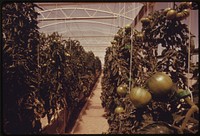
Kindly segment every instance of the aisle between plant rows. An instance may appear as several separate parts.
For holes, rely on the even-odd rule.
[[[102,134],[102,132],[106,132],[107,131],[109,127],[106,119],[104,116],[105,112],[102,106],[101,105],[100,94],[101,96],[101,83],[102,75],[101,75],[98,80],[94,89],[85,106],[80,114],[78,119],[71,133],[72,134]]]

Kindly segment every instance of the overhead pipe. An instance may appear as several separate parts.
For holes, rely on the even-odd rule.
[[[94,38],[103,38],[106,37],[104,38],[110,37],[114,37],[114,35],[96,35],[98,36],[90,35],[92,36],[86,35],[88,36],[71,36],[74,38],[85,38],[89,37]],[[64,38],[66,38],[65,36]]]
[[[117,16],[102,16],[98,17],[80,17],[66,18],[46,18],[38,19],[38,21],[48,21],[61,20],[82,20],[95,19],[117,19]]]

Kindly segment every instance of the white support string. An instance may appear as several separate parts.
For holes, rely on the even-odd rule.
[[[38,82],[40,82],[41,72],[40,59],[40,44],[38,44],[37,47],[37,63],[38,73],[37,77],[38,79],[37,78]],[[39,89],[39,85],[40,85],[39,83],[37,84],[38,86]],[[46,36],[45,34],[44,36]],[[39,36],[40,36],[40,35],[39,34]]]
[[[71,51],[71,38],[69,36],[70,46],[70,53]]]
[[[120,9],[119,12],[119,27],[120,25],[120,20],[121,17],[120,13]],[[121,6],[121,3],[119,3],[119,10]],[[116,46],[120,46],[119,43],[120,42],[116,42],[119,44]],[[113,47],[113,49],[114,49],[114,48]],[[120,72],[119,71],[119,73],[120,73]]]
[[[188,53],[188,71],[187,76],[189,76],[190,72],[190,62],[191,60],[190,57],[191,59],[190,55],[190,51],[191,45],[190,44],[191,36],[190,31],[191,33],[191,14],[188,18],[188,22],[189,32],[189,40]],[[192,93],[189,88],[189,85],[190,81],[188,77],[187,78],[187,87],[189,92],[191,96],[191,101],[193,101],[193,97]]]
[[[58,10],[56,10],[56,16],[57,18],[57,12]],[[56,28],[55,32],[57,30],[57,24],[56,26],[55,30]],[[57,9],[57,2],[56,4],[56,9]],[[57,21],[56,19],[56,25],[57,23]]]
[[[132,57],[133,45],[133,40],[132,35],[133,37],[133,33],[132,24],[131,27],[131,38],[130,36],[131,40],[131,44],[130,55],[130,65],[129,70],[130,68],[129,75],[129,94],[131,91],[131,86],[132,72],[132,59],[133,55]]]
[[[131,43],[130,56],[130,65],[129,70],[130,68],[129,75],[129,93],[130,93],[132,85],[131,86],[132,76],[132,58],[133,44],[133,26],[131,22],[131,34],[130,39],[131,37]],[[133,15],[135,15],[135,10],[133,11]],[[135,8],[135,4],[134,7]]]
[[[116,28],[117,27],[112,27],[109,32],[112,33],[113,33],[113,30],[115,34],[116,30],[115,32]],[[112,19],[112,24],[116,25],[116,23],[115,19]],[[114,12],[116,8],[116,2],[114,5]],[[115,14],[112,15],[115,16]]]
[[[119,13],[120,15],[120,11],[117,16],[118,16],[118,27],[120,27],[120,17]],[[118,12],[120,8],[120,2],[118,5]]]
[[[148,1],[146,6],[147,6],[146,16],[148,16],[149,10],[149,6],[148,8],[149,4]]]
[[[38,79],[37,78],[38,82],[40,81],[41,71],[41,70],[40,66],[41,68],[40,63],[40,50],[39,52],[40,49],[39,48],[40,44],[38,44],[37,47],[37,63],[38,73],[37,77]],[[38,85],[39,88],[39,83],[36,85]]]
[[[124,14],[124,16],[123,16],[123,23],[122,24],[124,31],[123,31],[123,39],[122,39],[122,44],[124,44],[124,38],[125,38],[125,17],[124,16],[125,16],[125,2],[123,6],[124,13],[121,14]],[[121,68],[119,68],[119,74],[121,76]],[[120,46],[118,45],[118,46]],[[118,43],[119,44],[119,43]]]
[[[119,75],[121,75],[121,69],[119,67]],[[124,43],[124,37],[122,40],[122,43]],[[122,21],[122,26],[124,26],[124,23]],[[119,44],[121,43],[118,42],[118,48],[120,45]],[[124,34],[123,32],[123,36],[126,36]],[[124,10],[124,9],[123,8],[123,10]],[[119,14],[120,14],[120,13],[119,12]],[[122,14],[123,16],[123,13]],[[121,18],[121,15],[120,16]]]
[[[123,25],[123,26],[127,25],[125,23],[125,2],[124,4],[124,17],[122,18],[124,18],[123,22],[124,20]]]

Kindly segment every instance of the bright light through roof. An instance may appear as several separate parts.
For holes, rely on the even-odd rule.
[[[89,3],[64,2],[60,3],[36,3],[45,10],[37,9],[40,14],[38,18],[39,22],[38,26],[39,26],[40,30],[38,31],[50,34],[53,32],[57,32],[62,35],[64,39],[69,39],[67,38],[75,39],[79,40],[81,44],[86,50],[91,49],[87,47],[104,47],[104,52],[100,55],[100,52],[97,52],[98,49],[92,50],[95,54],[99,54],[102,62],[104,61],[102,56],[104,56],[106,47],[111,46],[110,42],[112,41],[114,36],[118,31],[119,27],[123,27],[128,24],[131,24],[136,16],[139,12],[143,5],[142,3],[136,2],[131,2],[121,3],[117,2],[109,3]]]

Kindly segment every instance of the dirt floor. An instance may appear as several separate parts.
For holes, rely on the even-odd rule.
[[[108,129],[108,124],[106,119],[103,115],[105,114],[104,110],[101,105],[100,94],[101,96],[101,81],[102,75],[101,75],[93,92],[87,102],[85,106],[81,112],[74,127],[71,132],[71,134],[102,134],[102,132],[106,132]]]

